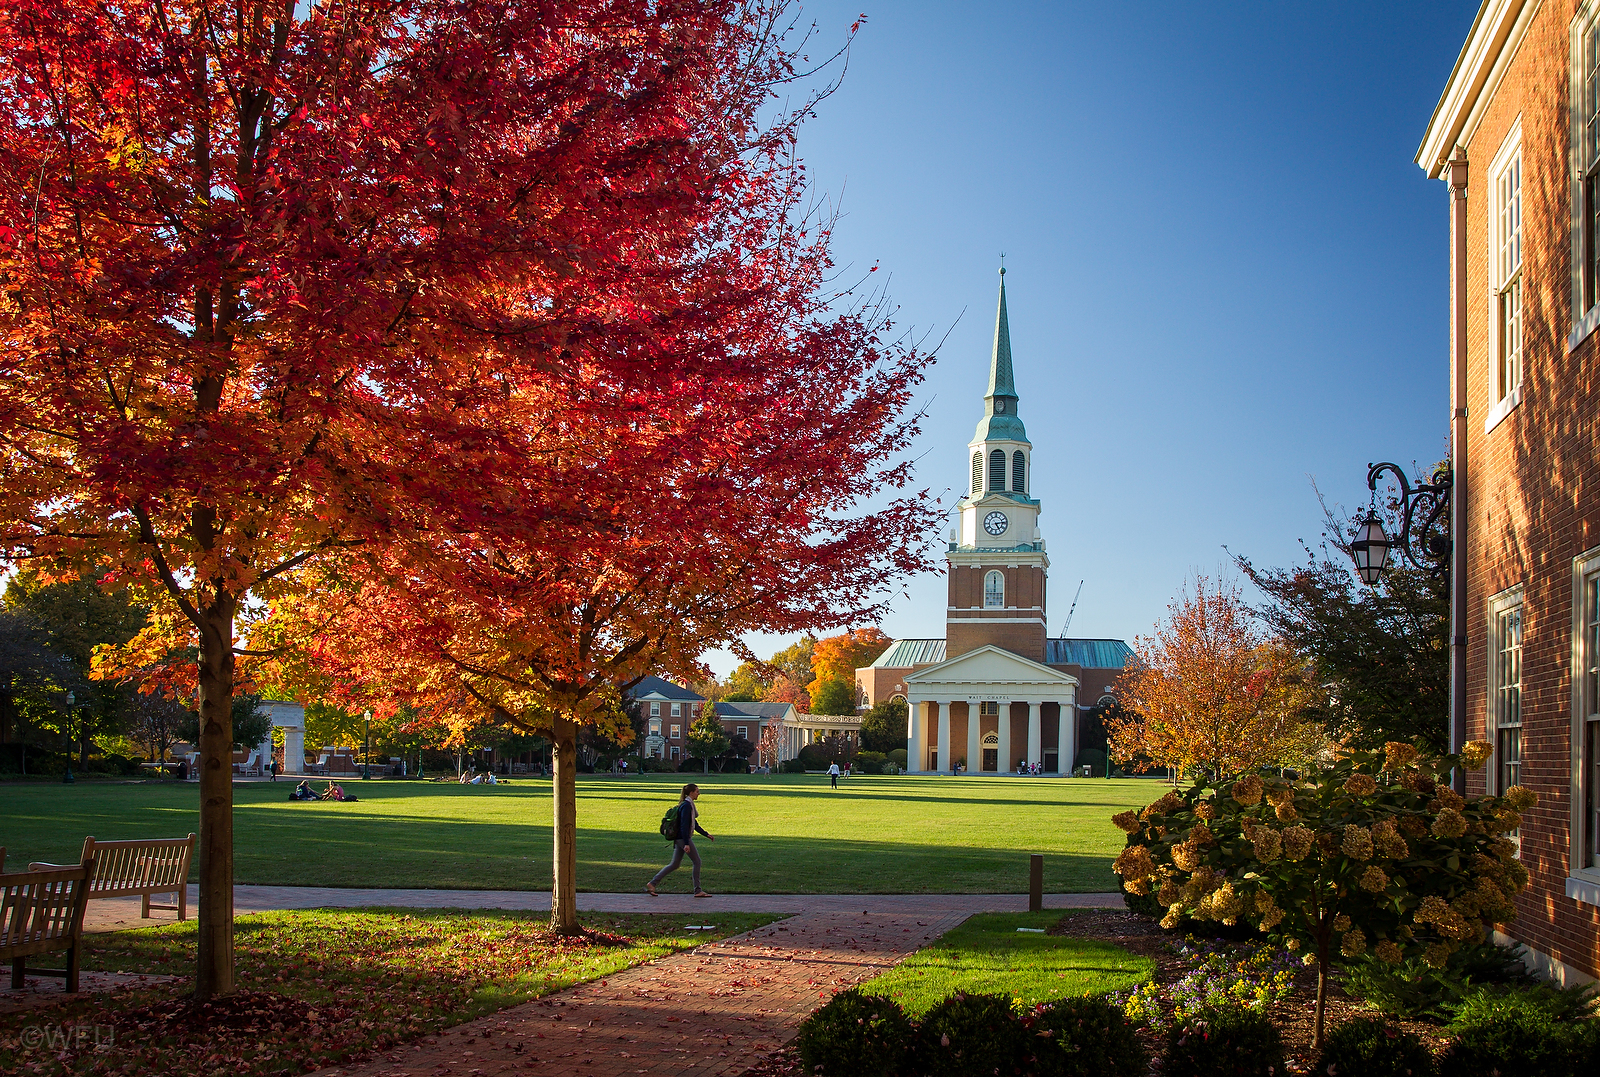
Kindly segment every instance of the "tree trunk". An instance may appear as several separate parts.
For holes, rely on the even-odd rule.
[[[235,599],[224,594],[200,609],[199,704],[199,753],[200,783],[198,953],[195,996],[202,999],[235,992],[234,972],[232,729],[231,717],[234,665],[232,634]]]
[[[568,718],[556,717],[552,731],[553,795],[553,870],[551,932],[564,935],[581,934],[576,907],[576,821],[575,782],[577,762],[576,723]]]
[[[1313,1051],[1319,1051],[1323,1047],[1325,1023],[1328,976],[1328,950],[1329,946],[1328,931],[1324,928],[1319,939],[1317,989],[1315,1007]]]

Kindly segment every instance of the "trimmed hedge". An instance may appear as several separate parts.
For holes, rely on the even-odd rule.
[[[1149,1062],[1146,1052],[1120,1007],[1104,997],[1066,998],[1038,1007],[1026,1020],[1030,1049],[1034,1057],[1034,1072],[1044,1077],[1143,1077],[1148,1071]]]
[[[1286,1066],[1281,1039],[1277,1029],[1268,1017],[1253,1010],[1230,1006],[1222,1008],[1206,1008],[1185,1020],[1175,1022],[1169,1031],[1164,1058],[1163,1077],[1284,1077]]]
[[[1510,1074],[1547,1077],[1592,1077],[1595,1062],[1600,1053],[1600,1021],[1571,1019],[1582,1010],[1575,1005],[1588,993],[1534,988],[1497,993],[1481,992],[1464,1000],[1450,1026],[1454,1037],[1439,1063],[1439,1071],[1454,1077],[1502,1077]]]
[[[975,1075],[1009,1075],[1022,1071],[1022,1064],[1027,1056],[1022,1025],[1008,997],[999,995],[967,994],[959,992],[941,1001],[924,1015],[917,1039],[915,1060],[919,1077],[971,1077]]]
[[[858,989],[853,988],[839,993],[802,1023],[798,1032],[797,1046],[807,1073],[830,1077],[851,1077],[858,1074],[882,1074],[889,1077],[900,1072],[909,1050],[913,1035],[912,1025],[898,1005],[892,999],[864,994]]]
[[[1382,1017],[1357,1017],[1328,1032],[1315,1072],[1319,1074],[1335,1074],[1339,1077],[1431,1077],[1435,1072],[1435,1062],[1432,1053],[1416,1035],[1401,1031]]]

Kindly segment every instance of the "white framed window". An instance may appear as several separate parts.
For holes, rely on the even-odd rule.
[[[1005,604],[1005,586],[1004,575],[1000,571],[994,570],[986,573],[984,585],[984,608],[1003,608]]]
[[[649,723],[649,735],[654,736],[659,736],[661,731],[661,723],[659,719],[652,719]]]
[[[1570,879],[1567,894],[1600,905],[1600,546],[1577,558],[1574,563],[1573,640],[1574,667],[1571,754],[1572,805],[1573,809],[1571,874],[1587,881],[1587,889],[1574,894]]]
[[[998,701],[980,701],[980,716],[998,716],[999,710],[999,706]]]
[[[748,739],[748,726],[738,726],[736,729],[736,734],[739,738]]]
[[[674,745],[669,748],[670,754],[670,759],[675,760],[679,759],[679,746]]]
[[[661,714],[661,706],[659,702],[652,702],[650,705],[650,716],[653,718],[659,718]]]
[[[672,717],[681,717],[682,713],[682,704],[678,703],[672,703],[670,706],[670,712]]]
[[[1485,430],[1490,429],[1520,400],[1523,357],[1524,286],[1522,230],[1522,149],[1519,118],[1491,164],[1489,176],[1489,248],[1490,262],[1492,359],[1490,373],[1490,413]]]
[[[1573,327],[1568,343],[1573,348],[1600,324],[1600,1],[1584,0],[1570,25],[1569,87],[1571,184],[1571,274]]]
[[[681,739],[681,724],[672,724],[670,727],[670,737],[673,739]]]
[[[1491,792],[1500,793],[1520,783],[1522,753],[1522,663],[1523,633],[1523,589],[1519,585],[1493,597],[1489,605],[1490,656],[1488,713],[1490,725],[1490,740],[1494,747],[1493,766],[1490,772]]]

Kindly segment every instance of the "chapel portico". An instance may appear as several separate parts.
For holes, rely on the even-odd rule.
[[[914,672],[906,678],[908,710],[908,770],[914,773],[950,772],[953,764],[964,761],[969,772],[1011,773],[1021,760],[1048,773],[1065,772],[1076,755],[1077,678],[991,644]]]

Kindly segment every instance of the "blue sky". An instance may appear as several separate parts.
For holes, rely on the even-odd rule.
[[[858,11],[867,13],[841,88],[804,128],[799,146],[815,186],[843,210],[834,248],[840,266],[880,265],[902,326],[946,340],[920,398],[929,413],[918,448],[918,481],[950,506],[963,490],[967,443],[979,418],[993,326],[999,252],[1006,252],[1008,306],[1021,413],[1034,446],[1034,488],[1050,558],[1049,633],[1058,634],[1080,579],[1085,581],[1069,634],[1129,639],[1147,632],[1196,570],[1215,574],[1231,550],[1264,565],[1291,565],[1321,532],[1312,481],[1346,508],[1365,502],[1365,464],[1377,458],[1428,466],[1446,453],[1448,413],[1448,195],[1412,159],[1477,8],[1472,4],[953,3],[808,3],[822,42],[839,41]],[[932,572],[908,580],[881,627],[895,637],[943,635],[944,577]],[[763,656],[783,641],[757,636],[748,642]],[[721,651],[705,657],[719,673],[735,663]]]

